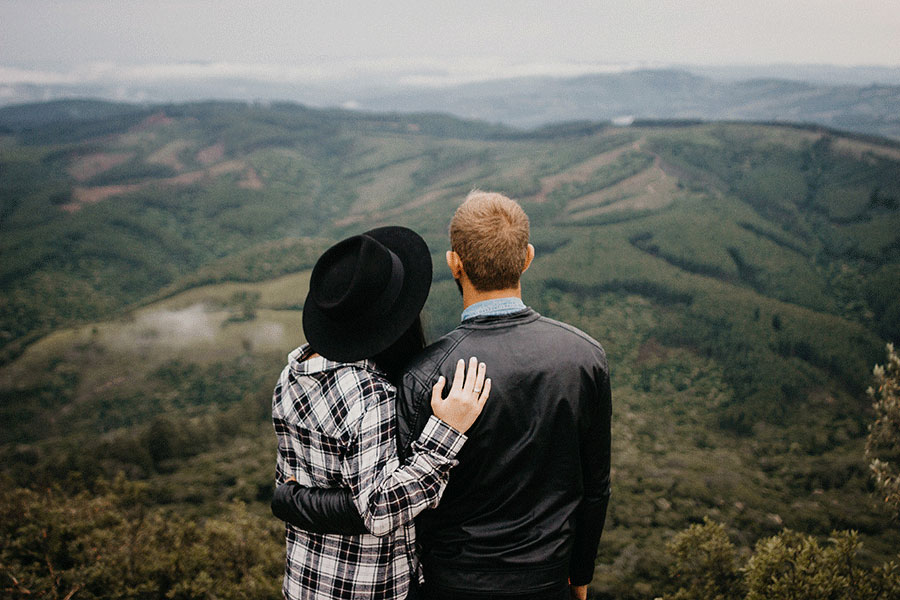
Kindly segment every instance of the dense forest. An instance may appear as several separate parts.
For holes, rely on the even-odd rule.
[[[431,340],[453,327],[462,307],[443,257],[448,220],[469,189],[499,190],[519,200],[530,217],[537,258],[523,279],[524,300],[538,311],[581,327],[605,345],[613,369],[613,499],[591,591],[599,598],[647,598],[686,592],[677,574],[697,536],[743,561],[767,539],[827,549],[833,530],[857,532],[834,539],[865,573],[899,557],[900,527],[875,491],[863,448],[874,413],[866,390],[887,343],[900,337],[900,143],[811,127],[748,123],[639,122],[625,128],[580,121],[525,131],[433,114],[382,114],[310,109],[299,105],[221,103],[145,106],[71,101],[0,108],[0,521],[0,585],[10,597],[173,598],[277,598],[283,550],[281,528],[268,511],[274,476],[275,440],[270,421],[271,391],[288,352],[303,341],[300,316],[310,269],[319,253],[336,239],[383,224],[404,224],[422,233],[434,254],[435,278],[424,316]]]

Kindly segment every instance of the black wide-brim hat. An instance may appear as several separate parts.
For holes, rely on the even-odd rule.
[[[391,346],[412,324],[420,313],[428,296],[432,279],[432,260],[427,244],[417,233],[405,227],[392,226],[379,228],[345,239],[325,251],[315,264],[310,280],[310,288],[303,309],[303,331],[312,349],[328,359],[341,362],[352,362],[372,357]]]

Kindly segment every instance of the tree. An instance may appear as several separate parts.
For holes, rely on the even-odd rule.
[[[885,365],[876,365],[873,370],[874,384],[866,390],[873,400],[876,419],[870,426],[865,452],[877,486],[884,500],[894,512],[896,517],[900,517],[900,360],[892,344],[887,344],[887,359]]]
[[[833,532],[826,547],[821,546],[813,536],[786,529],[777,535],[757,542],[754,554],[743,569],[747,591],[746,600],[818,600],[828,598],[852,600],[873,600],[895,598],[900,591],[900,570],[893,561],[871,569],[860,566],[857,556],[861,544],[855,531]]]
[[[667,549],[674,558],[674,563],[670,570],[672,576],[681,586],[670,600],[688,600],[697,599],[720,600],[735,600],[742,597],[740,575],[737,568],[735,549],[728,537],[723,525],[704,517],[704,524],[695,524],[680,533],[667,545]]]
[[[702,525],[694,525],[677,535],[667,547],[674,558],[672,574],[680,589],[665,600],[818,600],[830,598],[845,600],[890,600],[900,597],[900,567],[893,561],[871,568],[864,567],[857,558],[861,546],[856,531],[833,532],[825,547],[812,536],[786,529],[777,535],[759,540],[752,554],[740,569],[735,563],[735,550],[722,525],[711,521],[707,517]]]

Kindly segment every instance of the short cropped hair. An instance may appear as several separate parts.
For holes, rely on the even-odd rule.
[[[474,190],[457,209],[450,223],[449,231],[452,250],[460,257],[467,276],[478,291],[491,291],[517,287],[527,259],[530,227],[528,216],[517,202],[501,194]]]

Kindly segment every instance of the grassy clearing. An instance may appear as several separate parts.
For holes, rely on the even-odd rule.
[[[309,270],[257,283],[227,283],[197,287],[141,308],[121,319],[57,331],[32,344],[18,359],[0,369],[0,386],[8,392],[38,385],[45,374],[63,363],[84,375],[82,394],[111,385],[126,384],[122,377],[143,377],[167,361],[178,360],[207,365],[230,360],[251,352],[283,356],[303,342],[301,319],[302,303],[308,288]]]

